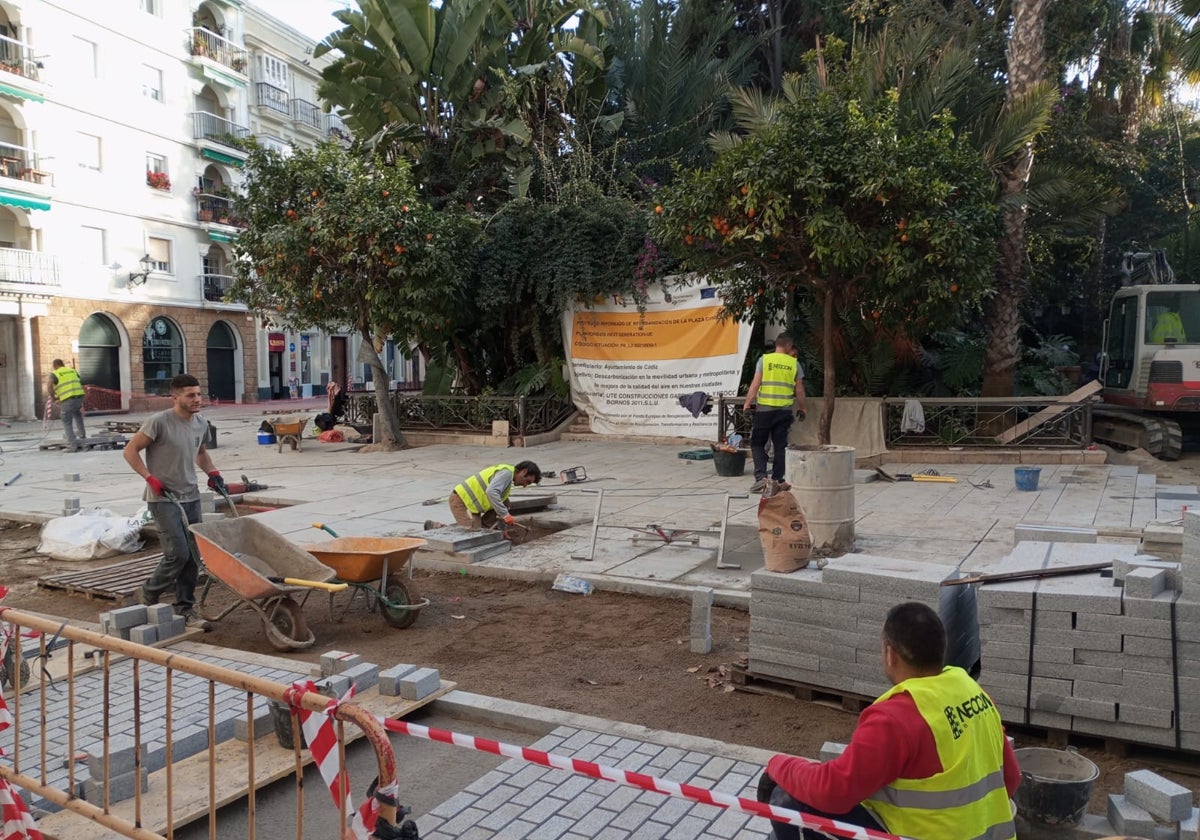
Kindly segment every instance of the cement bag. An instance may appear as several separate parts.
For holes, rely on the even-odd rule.
[[[812,550],[812,539],[805,515],[796,498],[789,490],[760,499],[758,510],[758,528],[765,560],[765,566],[768,571],[787,573],[806,567]]]
[[[37,551],[58,560],[80,560],[99,559],[139,550],[143,544],[140,538],[141,522],[136,518],[123,517],[103,509],[89,509],[70,516],[53,519],[43,525]]]

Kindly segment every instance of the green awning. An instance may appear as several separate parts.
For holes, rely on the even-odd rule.
[[[235,236],[227,233],[215,230],[209,230],[208,233],[210,240],[217,242],[232,242]]]
[[[50,210],[51,204],[49,200],[21,194],[5,190],[0,190],[0,204],[30,210]]]
[[[44,102],[44,97],[39,94],[21,89],[10,85],[0,83],[0,94],[28,100],[36,102]]]
[[[201,68],[203,76],[208,79],[228,87],[243,88],[247,87],[248,83],[247,78],[232,75],[233,72],[242,72],[232,70],[228,73],[214,68],[207,64],[202,64]]]
[[[204,147],[201,151],[201,156],[217,162],[238,167],[244,166],[244,161],[232,155]]]

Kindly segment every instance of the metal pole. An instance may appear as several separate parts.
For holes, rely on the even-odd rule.
[[[734,494],[726,493],[723,513],[720,525],[720,533],[717,554],[717,568],[738,569],[742,568],[740,563],[732,564],[728,564],[724,563],[724,556],[729,514],[729,506],[732,499],[748,499],[748,494]]]
[[[593,490],[584,490],[581,492],[593,492],[597,495],[593,518],[593,523],[590,546],[587,556],[579,555],[572,555],[571,559],[588,561],[592,561],[594,557],[600,521],[600,516],[604,495],[604,488]]]

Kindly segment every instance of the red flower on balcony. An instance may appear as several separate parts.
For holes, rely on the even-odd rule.
[[[171,183],[168,175],[164,172],[157,172],[148,170],[146,174],[146,183],[152,188],[165,191],[171,190]]]

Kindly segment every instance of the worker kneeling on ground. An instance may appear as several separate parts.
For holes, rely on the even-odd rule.
[[[851,741],[841,756],[823,763],[786,755],[773,756],[759,784],[759,799],[775,805],[920,840],[1013,840],[1016,835],[1009,798],[1022,780],[1015,755],[1005,736],[998,710],[984,690],[960,668],[943,665],[947,635],[938,614],[925,604],[910,602],[891,608],[884,624],[882,643],[883,671],[893,686],[863,712]],[[800,828],[772,821],[774,836],[780,840],[800,838]],[[823,836],[805,828],[805,840]]]
[[[503,521],[507,526],[516,523],[506,504],[514,484],[521,487],[540,482],[541,472],[536,463],[526,460],[513,465],[501,464],[488,467],[469,477],[455,487],[449,498],[449,506],[457,524],[473,529],[492,526],[498,521]]]

